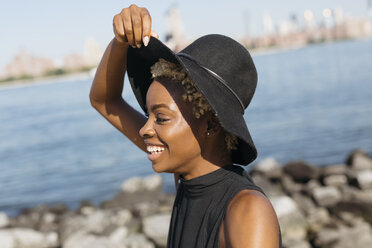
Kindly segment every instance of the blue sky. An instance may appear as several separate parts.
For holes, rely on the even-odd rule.
[[[262,29],[262,16],[266,13],[270,14],[274,21],[287,19],[290,14],[295,13],[302,19],[304,9],[312,9],[316,17],[321,15],[321,11],[325,8],[332,8],[339,7],[343,8],[345,14],[357,16],[365,16],[367,12],[367,0],[315,0],[311,1],[295,0],[265,0],[255,1],[243,0],[227,1],[197,0],[181,1],[169,0],[127,1],[111,0],[107,1],[99,0],[66,0],[62,1],[38,0],[31,1],[27,0],[2,1],[0,11],[0,27],[1,43],[0,70],[20,48],[26,49],[33,54],[58,59],[71,52],[82,53],[84,42],[87,38],[91,37],[98,41],[103,47],[113,38],[112,29],[112,19],[114,15],[132,3],[149,8],[153,21],[153,29],[158,32],[162,39],[166,30],[165,13],[173,3],[178,5],[186,36],[191,38],[210,33],[221,33],[237,38],[249,30],[251,35],[258,35]],[[249,25],[246,24],[245,20],[249,20]]]

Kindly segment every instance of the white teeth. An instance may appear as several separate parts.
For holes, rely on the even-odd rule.
[[[165,150],[165,149],[164,147],[154,146],[147,146],[147,151],[151,153],[159,153]]]

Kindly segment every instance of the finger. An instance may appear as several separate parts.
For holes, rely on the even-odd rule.
[[[122,19],[120,15],[119,14],[114,16],[113,25],[113,29],[116,39],[121,42],[125,42],[127,40],[123,37],[125,36],[124,31],[124,29]]]
[[[134,37],[132,24],[131,15],[129,9],[123,9],[122,13],[121,11],[121,16],[123,21],[124,31],[126,37],[128,41],[128,44],[132,46],[133,47],[135,47]]]
[[[123,38],[119,35],[115,29],[114,28],[114,32],[116,40],[117,40],[122,43],[127,43],[127,40]]]
[[[156,37],[158,40],[159,36],[155,31],[151,30],[151,36]]]
[[[151,17],[147,9],[145,8],[143,8],[141,12],[142,22],[142,37],[144,45],[147,46],[151,35]]]
[[[137,10],[133,9],[131,12],[131,16],[133,29],[134,39],[135,44],[138,48],[141,47],[142,43],[142,22],[140,14]]]

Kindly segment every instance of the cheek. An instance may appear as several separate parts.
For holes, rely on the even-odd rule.
[[[170,154],[181,156],[183,156],[179,158],[186,157],[192,157],[200,153],[200,147],[199,143],[192,130],[186,121],[181,121],[171,129],[169,133],[168,139],[164,140],[168,145]]]

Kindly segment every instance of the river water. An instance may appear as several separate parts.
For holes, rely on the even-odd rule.
[[[26,84],[19,86],[0,86],[0,211],[4,211],[11,215],[16,214],[21,208],[34,206],[41,203],[63,202],[74,208],[78,206],[81,200],[87,199],[97,204],[115,195],[124,180],[134,176],[144,176],[153,173],[145,154],[135,147],[122,135],[101,117],[90,105],[88,96],[92,78],[77,78],[45,81],[35,84]],[[298,49],[253,56],[260,77],[256,93],[245,115],[247,123],[260,155],[256,162],[267,157],[274,157],[281,163],[296,159],[301,159],[320,166],[344,162],[347,155],[352,149],[361,148],[372,154],[372,39],[315,45]],[[172,176],[168,174],[163,174],[166,192],[173,191]],[[138,107],[127,83],[123,95],[129,102]]]

